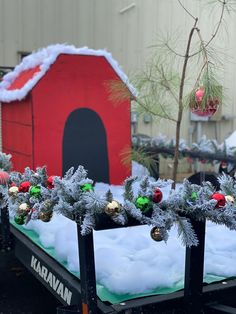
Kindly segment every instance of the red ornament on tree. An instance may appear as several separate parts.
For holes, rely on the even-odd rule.
[[[204,95],[205,92],[204,87],[200,87],[200,88],[196,90],[195,95],[195,102],[196,103],[192,104],[191,109],[192,113],[202,117],[210,117],[214,115],[218,108],[219,104],[219,100],[217,99],[211,99],[207,100],[205,106],[202,105],[202,103]]]
[[[198,89],[197,89],[195,93],[195,98],[197,103],[201,103],[203,99],[204,95],[204,88],[202,87]]]
[[[215,206],[216,208],[220,208],[225,206],[226,202],[225,196],[223,194],[219,193],[214,193],[211,198],[212,199],[216,200],[217,202]]]
[[[155,203],[157,203],[161,202],[161,201],[163,197],[162,191],[158,188],[157,187],[154,191],[154,193],[152,197],[152,201]]]
[[[6,185],[8,182],[9,178],[9,174],[8,173],[4,171],[0,171],[0,185]]]
[[[54,181],[54,176],[49,176],[47,180],[47,185],[48,189],[50,189],[54,188],[53,179]]]
[[[30,182],[29,181],[26,181],[22,182],[19,186],[19,192],[21,192],[25,193],[29,191],[30,186]]]

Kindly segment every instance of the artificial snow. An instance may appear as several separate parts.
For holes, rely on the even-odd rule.
[[[155,242],[150,238],[150,226],[145,226],[130,227],[99,231],[94,231],[94,239],[96,271],[97,282],[103,285],[113,293],[122,294],[129,294],[146,293],[158,288],[170,288],[176,285],[183,283],[184,277],[185,249],[177,235],[177,228],[172,228],[167,243],[163,242]],[[76,223],[60,215],[54,214],[53,219],[48,223],[31,220],[25,228],[37,231],[41,243],[47,248],[54,247],[58,260],[67,262],[69,271],[79,271],[79,265],[77,235]],[[236,276],[236,231],[231,231],[224,226],[216,225],[209,221],[207,224],[205,258],[205,274],[208,274],[227,277]],[[95,186],[95,191],[103,194],[110,188],[115,200],[122,202],[122,195],[123,191],[121,186],[109,186],[103,183],[97,183]],[[165,198],[167,198],[171,188],[169,186],[161,188]],[[136,165],[133,168],[145,171]]]
[[[10,102],[16,100],[22,100],[36,84],[44,75],[55,61],[57,57],[61,54],[84,55],[97,56],[101,56],[105,57],[108,62],[120,78],[127,86],[132,94],[136,95],[136,92],[134,88],[129,82],[128,78],[121,68],[116,60],[114,60],[111,54],[105,50],[94,50],[87,47],[77,48],[73,45],[59,44],[54,44],[56,45],[51,45],[45,48],[42,48],[35,52],[24,58],[20,64],[15,67],[15,69],[4,76],[2,81],[0,84],[0,101],[5,102]],[[39,66],[40,70],[34,74],[34,75],[21,89],[9,90],[7,89],[21,73],[34,68]]]

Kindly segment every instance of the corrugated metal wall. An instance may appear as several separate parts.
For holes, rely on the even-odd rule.
[[[176,0],[0,0],[0,65],[9,66],[15,66],[19,61],[19,52],[29,52],[48,45],[58,43],[65,43],[72,44],[78,47],[87,46],[97,49],[106,48],[119,63],[128,75],[142,68],[151,52],[150,46],[156,43],[161,34],[174,34],[177,39],[178,51],[184,48],[189,31],[193,21],[180,6]],[[227,61],[221,74],[220,79],[228,95],[228,99],[224,103],[222,114],[226,119],[216,122],[201,123],[201,132],[220,141],[236,127],[235,122],[236,109],[235,105],[236,99],[235,86],[236,64],[235,60],[236,48],[236,42],[233,37],[236,26],[235,12],[231,17],[226,19],[227,25],[227,33],[221,34],[215,42],[222,54],[222,59]],[[212,12],[206,1],[183,0],[182,2],[192,13],[200,18],[199,24],[204,35],[209,38],[212,33],[212,27],[216,25],[219,11]],[[175,128],[168,123],[154,123],[144,124],[140,118],[138,132],[154,135],[161,133],[173,137]],[[190,126],[195,130],[193,135],[196,135],[196,123],[191,125],[188,111],[186,111],[182,128],[182,137],[190,139]],[[226,58],[223,52],[230,56]]]

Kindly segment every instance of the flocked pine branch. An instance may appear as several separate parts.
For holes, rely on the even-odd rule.
[[[5,154],[7,153],[0,152],[0,169],[1,169],[8,172],[11,170],[12,166],[11,157],[13,157],[9,154]]]
[[[216,191],[210,182],[203,182],[202,186],[195,185],[185,180],[182,187],[179,191],[171,190],[169,195],[165,200],[154,198],[156,191],[161,192],[161,188],[166,186],[167,182],[159,179],[155,183],[152,178],[145,176],[141,182],[138,194],[134,196],[133,189],[133,184],[138,185],[134,178],[128,178],[125,182],[125,187],[124,200],[122,204],[114,201],[110,190],[104,195],[100,195],[93,190],[92,186],[87,183],[86,172],[81,168],[69,172],[71,173],[62,178],[55,177],[55,186],[51,189],[48,188],[44,178],[40,184],[40,194],[37,196],[28,192],[19,191],[12,195],[2,189],[4,194],[4,199],[13,215],[17,215],[22,214],[20,204],[28,204],[29,213],[24,222],[25,223],[31,219],[39,219],[41,213],[44,220],[46,215],[49,222],[52,210],[58,212],[75,221],[81,225],[82,234],[87,234],[95,228],[98,221],[105,218],[108,222],[123,226],[141,224],[146,224],[159,229],[161,237],[159,240],[167,240],[169,230],[177,222],[180,235],[186,246],[197,245],[197,240],[191,224],[191,219],[202,221],[206,219],[210,220],[218,224],[222,224],[231,229],[236,231],[236,220],[235,185],[233,179],[225,175],[220,178],[221,191],[216,193],[224,203],[220,204],[218,199],[214,197]],[[16,178],[14,189],[18,189],[24,180],[27,179],[31,182],[35,172],[27,168],[23,174],[14,172],[10,174],[10,178]],[[108,211],[106,207],[110,205],[117,206],[116,211]],[[76,193],[75,186],[78,190]],[[76,181],[79,177],[80,181]]]
[[[190,222],[185,218],[182,218],[178,219],[178,233],[182,240],[183,244],[187,246],[188,247],[193,246],[197,246],[198,244],[198,240],[196,235]]]

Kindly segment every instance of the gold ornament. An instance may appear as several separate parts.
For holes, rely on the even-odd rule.
[[[52,212],[40,212],[38,218],[39,219],[44,222],[49,222],[51,220],[52,216]]]
[[[112,216],[117,216],[121,211],[121,204],[118,202],[114,200],[113,201],[108,203],[104,210],[107,215]]]
[[[8,192],[9,196],[17,196],[17,195],[19,191],[18,187],[17,186],[13,186],[9,188]]]
[[[150,235],[153,240],[159,242],[163,240],[163,238],[160,228],[156,227],[153,227],[150,232]]]
[[[233,204],[235,202],[234,197],[230,195],[226,195],[225,198],[227,203],[229,204]]]
[[[19,205],[18,210],[18,214],[21,215],[26,216],[30,211],[29,205],[27,203],[23,203]]]
[[[51,200],[47,199],[42,203],[42,207],[41,210],[43,210],[45,212],[51,212],[53,207],[53,202]]]

